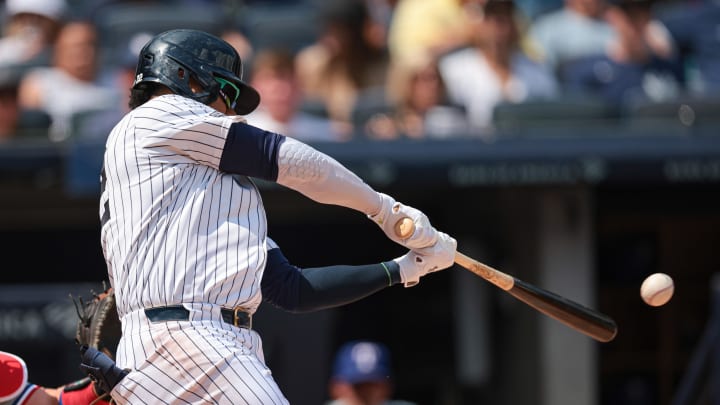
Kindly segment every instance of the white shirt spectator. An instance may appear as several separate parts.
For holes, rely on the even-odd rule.
[[[44,59],[50,50],[55,33],[59,27],[67,7],[65,0],[6,0],[4,7],[3,24],[2,28],[3,34],[0,38],[0,65],[21,65],[25,64],[36,65],[48,64]]]
[[[518,52],[513,55],[511,62],[511,78],[503,85],[500,79],[492,69],[481,52],[473,48],[466,48],[449,54],[440,59],[439,66],[440,72],[446,86],[450,101],[458,105],[465,106],[470,124],[475,128],[485,130],[490,129],[492,125],[492,116],[494,107],[500,102],[519,102],[536,98],[550,98],[556,96],[558,89],[555,78],[547,71],[545,67],[535,62]]]
[[[54,141],[62,141],[71,135],[71,121],[73,114],[83,111],[89,111],[109,109],[117,106],[120,95],[114,89],[100,86],[96,84],[79,80],[57,68],[36,68],[27,76],[43,89],[39,108],[47,112],[53,118],[50,130],[50,139]]]

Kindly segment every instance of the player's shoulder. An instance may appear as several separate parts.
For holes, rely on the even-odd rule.
[[[211,125],[222,125],[221,123],[231,118],[208,106],[189,98],[173,94],[169,94],[153,98],[129,112],[117,123],[111,132],[110,138],[119,137],[124,137],[128,129],[142,129],[141,132],[131,132],[137,135],[139,133],[154,133],[165,129],[180,131],[184,128],[202,123],[207,123]],[[230,126],[229,122],[222,126]]]
[[[230,123],[223,123],[232,118],[223,114],[209,106],[189,98],[173,94],[169,94],[153,98],[131,112],[130,117],[132,126],[139,126],[148,129],[157,130],[170,127],[178,129],[196,125],[199,123],[206,123],[212,125],[230,126]]]
[[[148,112],[148,110],[153,110],[154,114],[162,114],[164,113],[177,115],[190,114],[197,114],[202,115],[216,113],[221,114],[208,106],[200,102],[184,96],[173,94],[166,94],[151,99],[136,109],[137,111]]]

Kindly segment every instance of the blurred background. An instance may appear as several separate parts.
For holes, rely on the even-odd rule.
[[[263,102],[248,118],[251,124],[301,139],[341,161],[374,187],[424,211],[438,228],[456,237],[460,251],[510,274],[608,314],[620,325],[616,340],[600,344],[540,314],[460,267],[428,276],[415,288],[393,287],[347,307],[301,315],[288,314],[264,304],[254,322],[263,337],[267,362],[292,404],[315,405],[327,401],[333,354],[346,341],[365,338],[385,343],[392,353],[394,397],[425,405],[503,404],[588,405],[720,403],[719,284],[714,278],[720,267],[720,66],[720,2],[708,0],[294,0],[220,1],[5,0],[1,3],[0,80],[0,349],[24,356],[34,383],[54,387],[82,377],[74,335],[77,316],[69,294],[88,297],[107,277],[99,240],[99,174],[106,135],[125,112],[138,51],[152,35],[173,28],[198,28],[226,38],[242,55],[245,79],[259,90]],[[279,186],[261,182],[271,235],[294,265],[304,266],[379,262],[405,253],[362,215],[339,207],[319,205]],[[638,292],[643,279],[654,272],[665,272],[675,279],[675,297],[663,307],[644,305]]]

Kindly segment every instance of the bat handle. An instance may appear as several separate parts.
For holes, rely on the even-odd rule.
[[[408,217],[404,217],[396,222],[394,228],[395,234],[399,237],[403,239],[407,239],[414,233],[415,229],[414,223],[412,219]]]
[[[475,260],[465,255],[460,252],[456,252],[454,262],[496,285],[504,290],[509,290],[513,288],[515,278],[489,266]],[[411,218],[405,217],[396,222],[394,226],[395,234],[400,238],[405,239],[411,236],[415,230],[414,223]]]

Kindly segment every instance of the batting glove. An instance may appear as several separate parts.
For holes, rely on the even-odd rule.
[[[457,244],[456,240],[443,232],[438,232],[437,242],[432,246],[424,248],[411,250],[405,255],[395,259],[399,266],[401,279],[405,287],[411,287],[419,283],[419,279],[426,274],[448,268],[454,264],[454,260]]]
[[[395,201],[392,197],[382,193],[378,193],[381,198],[381,208],[377,214],[367,216],[372,220],[377,223],[390,239],[410,249],[417,249],[427,247],[433,245],[436,241],[438,237],[438,233],[432,225],[426,215],[419,210]],[[414,224],[414,231],[412,235],[405,239],[397,235],[395,229],[395,224],[403,218],[410,218]]]

